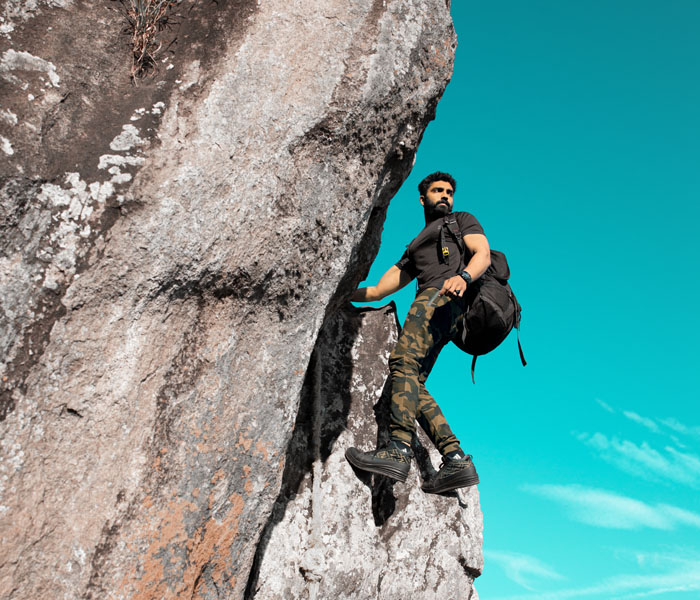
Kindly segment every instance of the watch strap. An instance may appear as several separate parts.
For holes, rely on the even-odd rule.
[[[472,278],[470,274],[465,270],[463,270],[460,274],[460,275],[467,283],[467,285],[471,285],[472,282]]]

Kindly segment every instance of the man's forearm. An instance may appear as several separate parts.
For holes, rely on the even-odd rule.
[[[394,265],[381,277],[377,285],[357,289],[351,297],[351,301],[356,302],[366,302],[379,301],[402,288],[411,280],[411,277]]]
[[[357,302],[370,302],[380,300],[383,298],[378,295],[376,290],[376,286],[372,286],[370,287],[358,288],[353,294],[350,301]]]
[[[473,281],[477,279],[483,275],[491,264],[490,252],[476,252],[471,258],[464,270],[468,272]]]

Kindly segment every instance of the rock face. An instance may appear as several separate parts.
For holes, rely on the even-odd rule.
[[[420,489],[421,479],[432,476],[439,465],[439,455],[421,430],[413,444],[416,457],[406,484],[352,470],[343,453],[350,445],[369,450],[387,441],[390,389],[387,360],[398,335],[395,306],[376,310],[343,310],[328,319],[321,330],[306,378],[293,437],[289,446],[282,488],[258,548],[255,567],[246,599],[309,598],[453,599],[474,600],[478,598],[472,584],[482,570],[482,518],[477,487],[446,495],[426,495]]]
[[[0,596],[11,598],[243,598],[258,542],[278,496],[309,359],[324,318],[334,315],[375,256],[387,203],[409,172],[420,139],[450,76],[456,40],[445,0],[246,0],[177,2],[165,31],[155,74],[135,85],[130,82],[131,48],[119,3],[78,0],[5,0],[0,21],[0,371]]]

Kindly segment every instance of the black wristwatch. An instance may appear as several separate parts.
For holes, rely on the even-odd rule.
[[[468,286],[472,284],[472,278],[470,274],[465,270],[460,273],[460,276],[464,279]]]

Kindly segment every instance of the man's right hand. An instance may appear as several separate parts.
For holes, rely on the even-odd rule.
[[[443,295],[447,294],[454,297],[461,297],[467,288],[467,283],[459,274],[446,280],[443,285],[438,295]]]
[[[412,278],[404,271],[394,265],[383,275],[376,286],[361,288],[357,289],[351,297],[351,301],[356,302],[365,302],[378,301],[402,288],[410,282]]]
[[[353,302],[363,302],[372,301],[367,299],[367,297],[371,288],[366,287],[364,288],[358,288],[353,294],[350,300]]]

